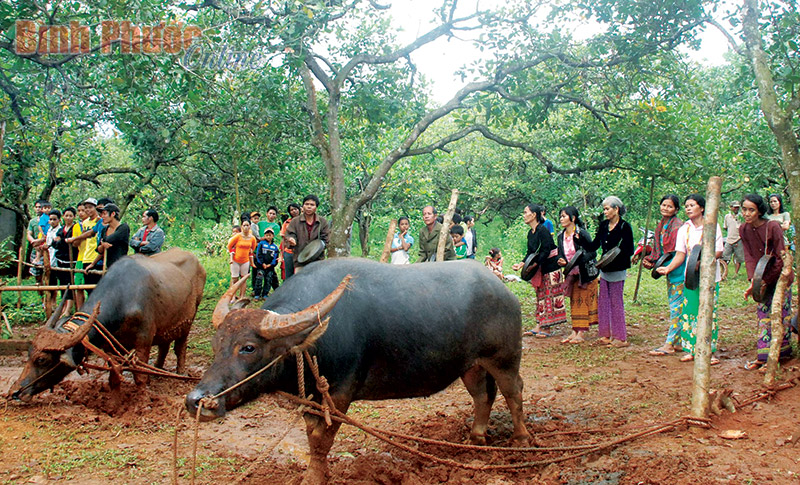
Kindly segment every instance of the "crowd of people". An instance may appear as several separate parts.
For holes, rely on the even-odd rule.
[[[544,208],[536,203],[523,209],[523,220],[529,227],[525,259],[511,266],[534,286],[537,296],[536,325],[525,334],[543,338],[549,337],[548,328],[567,321],[565,297],[570,299],[572,332],[560,342],[567,344],[582,344],[591,325],[598,325],[598,338],[593,344],[617,348],[629,346],[625,317],[623,291],[634,248],[633,234],[630,224],[623,219],[626,209],[620,198],[609,196],[602,203],[604,217],[593,238],[587,231],[577,209],[569,205],[559,211],[560,232],[554,237],[547,227]],[[780,255],[789,247],[786,233],[791,225],[789,214],[784,211],[780,196],[773,194],[767,200],[756,194],[746,194],[741,201],[732,201],[725,219],[727,237],[724,241],[721,228],[717,225],[715,239],[714,309],[711,335],[712,365],[718,364],[717,350],[718,328],[716,309],[720,283],[728,263],[733,260],[737,271],[740,264],[744,263],[749,283],[743,298],[753,297],[754,281],[758,280],[764,293],[757,297],[756,319],[759,326],[755,359],[747,361],[744,366],[748,370],[759,369],[766,363],[771,337],[770,313],[773,296],[783,265]],[[669,320],[664,343],[648,352],[653,356],[665,356],[682,352],[681,362],[693,361],[696,350],[699,290],[696,284],[686,285],[689,277],[697,278],[704,226],[705,198],[698,194],[691,194],[682,201],[686,222],[679,217],[681,203],[676,195],[664,195],[659,206],[661,216],[654,233],[653,249],[642,262],[657,279],[665,275]],[[783,297],[782,316],[786,330],[781,343],[781,358],[790,357],[791,291],[789,287]],[[487,256],[486,265],[496,274],[501,258],[498,251]],[[756,274],[756,267],[766,254],[764,274]],[[597,260],[597,250],[603,255]]]
[[[160,252],[165,239],[164,231],[158,226],[159,213],[153,209],[146,210],[142,215],[142,226],[131,239],[129,225],[120,221],[121,210],[110,197],[97,199],[90,197],[75,205],[56,210],[47,200],[37,200],[34,206],[35,215],[30,221],[26,231],[30,253],[28,257],[31,264],[31,272],[38,284],[58,285],[64,287],[68,285],[93,285],[98,283],[103,272],[128,253],[129,248],[135,253],[150,255]],[[84,290],[71,288],[61,290],[61,296],[65,300],[64,313],[70,313],[73,301],[78,309],[85,299]],[[49,281],[42,281],[43,275],[49,267]],[[91,294],[91,289],[86,289],[86,295]]]
[[[556,232],[542,205],[532,203],[523,208],[522,219],[529,228],[524,259],[510,266],[536,289],[536,324],[525,334],[543,339],[551,336],[550,327],[567,322],[566,298],[570,305],[571,333],[560,341],[565,344],[584,344],[591,325],[597,325],[598,337],[593,344],[617,348],[629,346],[623,292],[634,249],[633,230],[624,217],[627,209],[620,199],[611,195],[602,201],[603,218],[592,237],[575,206],[565,206],[557,213],[561,231]],[[38,201],[26,234],[31,248],[32,272],[39,283],[64,286],[97,283],[104,272],[129,251],[149,255],[160,252],[166,234],[158,225],[159,213],[152,208],[141,213],[142,225],[131,238],[129,225],[120,221],[120,209],[110,198],[89,198],[75,205],[56,210],[45,200]],[[756,318],[759,328],[755,358],[744,365],[748,369],[758,369],[766,362],[771,338],[770,309],[774,290],[783,265],[780,254],[790,246],[791,219],[778,194],[771,194],[766,200],[757,194],[747,194],[740,200],[731,201],[724,219],[725,239],[718,224],[715,237],[715,283],[714,314],[711,333],[712,365],[719,363],[716,355],[718,334],[716,308],[720,285],[729,263],[736,274],[744,263],[750,284],[743,297],[752,297],[754,277],[760,278],[765,292],[757,298]],[[263,220],[260,211],[246,211],[227,244],[232,285],[242,278],[250,278],[254,300],[260,300],[309,263],[324,258],[330,234],[329,222],[317,213],[320,202],[316,195],[307,195],[300,204],[290,203],[281,222],[277,206],[268,206]],[[682,200],[686,221],[680,218],[681,200],[673,194],[662,196],[659,205],[661,217],[653,234],[652,249],[642,263],[656,278],[665,277],[669,322],[664,343],[648,352],[653,356],[665,356],[683,352],[682,361],[694,360],[699,302],[699,289],[685,284],[693,269],[687,264],[696,248],[702,245],[705,198],[693,193]],[[422,226],[414,239],[408,216],[400,217],[389,248],[392,264],[410,264],[412,248],[416,245],[417,263],[435,261],[444,223],[432,205],[422,208]],[[455,212],[445,237],[443,260],[475,259],[479,251],[473,217]],[[790,356],[791,289],[787,289],[782,310],[786,331],[781,344],[781,358]],[[507,280],[502,252],[496,247],[489,250],[483,264],[501,280]],[[74,301],[79,308],[85,298],[82,290],[62,290],[66,314]],[[756,266],[765,255],[771,260],[763,274],[756,275]],[[51,269],[49,282],[41,282],[45,259]],[[244,298],[248,285],[241,285],[237,298]]]

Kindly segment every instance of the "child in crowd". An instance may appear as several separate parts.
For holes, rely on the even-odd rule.
[[[268,295],[270,288],[277,289],[279,285],[275,268],[278,262],[279,250],[278,246],[274,244],[274,231],[271,227],[267,227],[264,232],[264,239],[259,242],[256,248],[255,253],[251,255],[251,262],[255,270],[255,275],[253,283],[254,289],[254,300],[265,299]]]
[[[467,255],[467,247],[465,241],[463,240],[464,230],[462,226],[456,224],[450,227],[450,235],[452,236],[457,260],[465,259]]]
[[[493,248],[489,251],[489,255],[485,259],[484,263],[496,276],[502,280],[504,280],[503,269],[503,258],[501,252],[499,248]]]

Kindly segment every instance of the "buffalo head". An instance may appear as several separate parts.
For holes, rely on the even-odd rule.
[[[212,400],[212,396],[216,395],[258,371],[277,358],[288,354],[292,348],[305,342],[315,329],[326,322],[322,320],[334,307],[344,292],[350,279],[349,274],[333,291],[320,302],[300,311],[289,314],[279,314],[267,310],[230,307],[230,301],[237,288],[232,286],[222,297],[218,303],[212,318],[217,331],[212,341],[214,361],[194,390],[186,396],[185,403],[188,412],[195,414],[202,400],[201,419],[206,421],[224,416],[226,411],[257,397],[261,393],[273,390],[287,379],[296,382],[296,373],[283,373],[284,362],[280,361],[257,377],[217,398]]]
[[[28,360],[19,378],[9,390],[7,396],[27,402],[36,394],[51,388],[57,384],[72,371],[76,369],[85,356],[85,348],[79,344],[92,328],[91,321],[71,329],[67,328],[68,317],[58,318],[63,310],[64,300],[60,307],[54,312],[46,323],[37,333],[28,352]],[[99,303],[95,310],[95,317],[99,311]]]

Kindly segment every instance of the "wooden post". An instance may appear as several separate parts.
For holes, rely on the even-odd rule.
[[[391,252],[391,246],[395,230],[397,226],[397,220],[393,219],[390,222],[389,227],[385,241],[382,254],[380,258],[380,262],[384,263],[388,262]]]
[[[643,262],[646,256],[646,252],[649,230],[649,226],[651,218],[653,201],[654,201],[654,193],[655,179],[654,175],[651,179],[648,209],[645,226],[644,243],[640,257],[638,266],[638,271],[633,300],[635,302],[637,301],[643,267]]]
[[[25,245],[27,241],[27,237],[23,237],[21,241],[18,256],[17,281],[17,285],[21,287],[22,275],[23,261]],[[21,308],[21,302],[22,294],[23,293],[19,292],[16,307],[17,309]]]
[[[452,221],[452,217],[455,211],[459,193],[457,189],[452,189],[451,198],[446,212],[443,218],[442,229],[439,236],[436,257],[436,262],[444,261],[444,257],[446,242],[446,238],[450,237],[449,232],[449,226]]]
[[[693,391],[691,415],[698,418],[708,418],[710,405],[709,393],[710,377],[711,339],[714,307],[716,270],[716,264],[715,241],[717,233],[717,223],[722,181],[720,177],[715,176],[710,178],[707,187],[703,234],[699,289],[699,307],[697,321],[693,381]]]
[[[785,329],[783,324],[782,311],[785,294],[789,285],[792,274],[792,265],[793,259],[790,251],[785,250],[781,256],[783,261],[783,268],[777,283],[772,300],[770,316],[771,320],[771,335],[770,347],[763,384],[768,387],[775,385],[775,377],[778,367],[780,353],[780,349]]]
[[[53,311],[54,304],[58,293],[49,291],[44,293],[44,301],[45,305],[46,321],[49,319]],[[45,247],[43,254],[43,272],[42,281],[43,285],[49,285],[50,279],[50,261],[49,250]]]

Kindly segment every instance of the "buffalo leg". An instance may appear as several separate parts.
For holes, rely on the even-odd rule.
[[[188,335],[175,339],[174,346],[174,352],[176,356],[177,362],[176,373],[181,374],[185,374],[186,370],[185,367],[187,347],[188,345]]]
[[[150,349],[150,345],[146,345],[137,347],[135,351],[137,359],[141,362],[145,363],[149,363]],[[147,385],[149,381],[149,377],[147,374],[139,373],[134,373],[134,381],[138,387],[139,386]]]
[[[491,408],[495,399],[497,389],[493,378],[481,367],[477,365],[471,368],[464,373],[461,378],[464,384],[474,401],[475,416],[472,429],[470,435],[471,444],[486,445],[486,433],[490,416]]]
[[[530,435],[525,426],[525,417],[522,405],[522,399],[523,381],[518,372],[507,368],[500,369],[490,364],[482,363],[487,370],[494,378],[501,393],[503,394],[512,417],[514,431],[512,439],[512,443],[516,446],[525,446],[529,443]]]
[[[162,344],[158,345],[158,352],[155,364],[155,367],[162,369],[164,368],[164,364],[169,351],[170,346],[169,342]]]
[[[306,424],[310,455],[310,461],[309,466],[302,481],[302,485],[317,485],[327,483],[328,477],[328,465],[327,456],[341,423],[334,420],[331,426],[327,426],[324,418],[314,415],[306,413],[304,417]],[[345,413],[349,407],[349,402],[342,402],[334,398],[334,402],[339,410]]]

